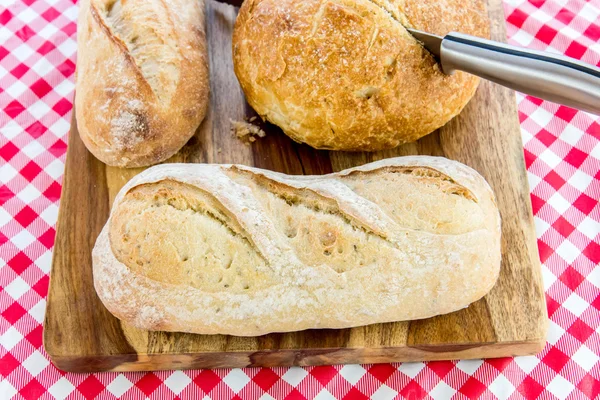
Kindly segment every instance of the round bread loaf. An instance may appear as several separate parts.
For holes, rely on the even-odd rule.
[[[489,20],[482,0],[441,0],[437,1],[399,0],[246,0],[240,10],[233,35],[233,57],[235,72],[250,104],[263,118],[277,125],[294,140],[322,149],[373,151],[393,147],[418,139],[443,125],[460,112],[474,94],[479,79],[460,71],[451,76],[444,75],[435,59],[404,27],[410,27],[440,35],[456,31],[483,37],[489,37]]]

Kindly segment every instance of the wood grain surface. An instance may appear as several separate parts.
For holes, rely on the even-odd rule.
[[[492,357],[532,354],[541,350],[545,342],[547,315],[515,99],[512,92],[487,82],[481,84],[475,97],[461,114],[440,130],[418,141],[392,150],[370,154],[317,151],[307,146],[296,144],[272,125],[263,125],[268,136],[246,146],[230,133],[230,120],[241,120],[252,115],[233,72],[231,57],[231,34],[237,9],[210,0],[207,5],[207,32],[210,50],[211,102],[208,116],[194,137],[170,162],[238,163],[293,174],[323,174],[393,156],[418,154],[439,155],[463,162],[479,171],[494,188],[503,221],[502,249],[503,261],[498,283],[486,297],[459,312],[418,321],[381,324],[342,330],[312,330],[248,338],[144,331],[120,322],[105,309],[95,293],[92,278],[91,251],[98,234],[105,223],[114,197],[123,184],[140,171],[107,167],[88,152],[81,141],[74,120],[70,134],[48,299],[44,335],[44,347],[57,367],[70,371],[137,370],[362,363]],[[489,0],[493,39],[505,41],[504,20],[501,0]]]

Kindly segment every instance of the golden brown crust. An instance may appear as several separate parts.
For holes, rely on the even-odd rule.
[[[148,166],[163,161],[178,151],[194,133],[205,115],[208,102],[208,59],[204,28],[204,0],[145,1],[139,0],[83,0],[80,4],[78,39],[79,46],[76,85],[76,113],[79,133],[87,148],[100,160],[110,165],[124,167]]]
[[[494,286],[500,267],[500,218],[491,189],[479,174],[458,162],[432,157],[405,157],[388,159],[333,174],[321,176],[291,176],[243,166],[200,164],[165,164],[147,170],[136,176],[117,195],[110,217],[93,250],[94,285],[102,302],[113,315],[141,328],[209,334],[219,333],[247,336],[312,328],[343,328],[374,323],[424,318],[461,309],[481,297]]]
[[[415,140],[440,127],[461,111],[477,89],[478,78],[459,72],[451,76],[443,75],[433,57],[405,30],[405,25],[439,34],[457,31],[484,37],[488,36],[488,21],[482,0],[444,0],[435,2],[379,0],[246,0],[240,10],[233,36],[233,55],[235,72],[250,104],[260,115],[279,126],[294,140],[319,148],[342,150],[379,150]]]

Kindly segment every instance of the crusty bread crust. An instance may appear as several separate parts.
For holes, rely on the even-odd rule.
[[[394,147],[417,139],[437,129],[459,113],[474,94],[479,81],[475,76],[460,72],[450,76],[444,75],[435,60],[404,27],[410,27],[441,35],[456,31],[483,37],[489,37],[489,20],[482,0],[446,0],[432,1],[410,0],[246,0],[240,9],[233,35],[233,56],[235,72],[250,104],[261,116],[282,128],[293,139],[321,149],[371,151]]]
[[[123,167],[136,167],[152,165],[166,159],[178,151],[193,135],[206,113],[209,92],[207,47],[205,37],[204,0],[81,0],[78,33],[78,54],[75,107],[79,133],[87,148],[99,159],[109,165]]]
[[[120,319],[143,329],[248,336],[313,328],[344,328],[375,323],[425,318],[461,309],[485,295],[494,285],[500,269],[500,218],[491,189],[479,173],[460,163],[442,158],[420,156],[388,159],[324,176],[291,176],[239,165],[169,164],[149,168],[128,182],[116,197],[110,217],[93,249],[93,270],[95,289],[107,309]]]

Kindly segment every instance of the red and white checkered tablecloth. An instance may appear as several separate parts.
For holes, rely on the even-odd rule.
[[[42,327],[67,142],[74,87],[77,5],[71,0],[0,0],[0,398],[145,398],[190,397],[262,399],[280,398],[359,399],[424,398],[523,398],[594,399],[600,397],[600,268],[600,165],[600,118],[523,95],[517,95],[519,113],[550,321],[547,346],[539,356],[469,361],[311,367],[307,368],[255,368],[173,372],[72,374],[61,372],[50,363],[42,345]],[[600,0],[504,0],[509,42],[523,46],[561,53],[600,66]]]

